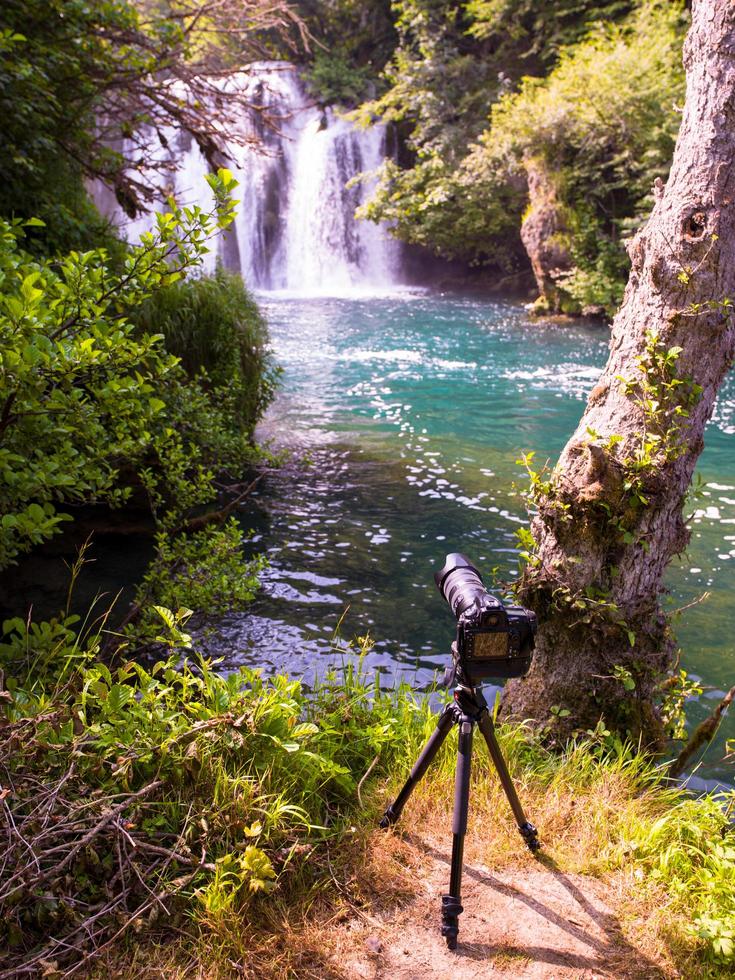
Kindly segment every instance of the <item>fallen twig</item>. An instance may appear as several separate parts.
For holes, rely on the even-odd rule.
[[[372,761],[364,774],[360,780],[357,787],[357,795],[360,806],[362,807],[361,789],[363,785],[379,760],[379,752]]]

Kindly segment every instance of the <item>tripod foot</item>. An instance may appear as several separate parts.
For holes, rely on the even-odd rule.
[[[386,829],[393,825],[398,821],[400,814],[395,811],[392,804],[387,807],[379,822],[380,829]]]
[[[450,950],[457,949],[457,938],[459,930],[458,923],[458,917],[463,911],[463,907],[460,900],[450,895],[442,895],[442,926],[441,931],[446,940],[447,945]]]
[[[528,821],[518,827],[520,833],[529,849],[532,853],[536,853],[540,848],[540,842],[538,838],[538,832],[535,826]]]

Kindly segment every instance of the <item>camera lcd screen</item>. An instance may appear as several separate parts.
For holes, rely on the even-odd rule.
[[[473,638],[473,659],[489,659],[506,657],[508,654],[508,634],[505,632],[477,632]]]

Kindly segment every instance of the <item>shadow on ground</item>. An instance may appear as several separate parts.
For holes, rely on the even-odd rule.
[[[659,980],[669,975],[643,952],[626,941],[618,920],[605,899],[605,885],[593,878],[563,872],[545,855],[523,867],[494,872],[483,866],[465,864],[458,949],[449,952],[440,933],[440,903],[449,877],[449,854],[421,839],[406,837],[426,858],[421,890],[414,900],[379,921],[353,929],[352,956],[346,947],[342,966],[346,977],[367,980],[428,980],[450,976],[455,980],[503,976],[507,980],[547,980],[609,978],[617,980]]]

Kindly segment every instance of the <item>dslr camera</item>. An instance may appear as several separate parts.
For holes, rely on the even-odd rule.
[[[457,621],[456,640],[452,648],[455,671],[460,681],[474,687],[486,679],[498,679],[518,677],[527,673],[530,667],[537,628],[537,619],[534,612],[523,607],[506,605],[485,588],[480,573],[464,554],[452,553],[446,556],[444,567],[434,575],[437,587],[449,605]]]

